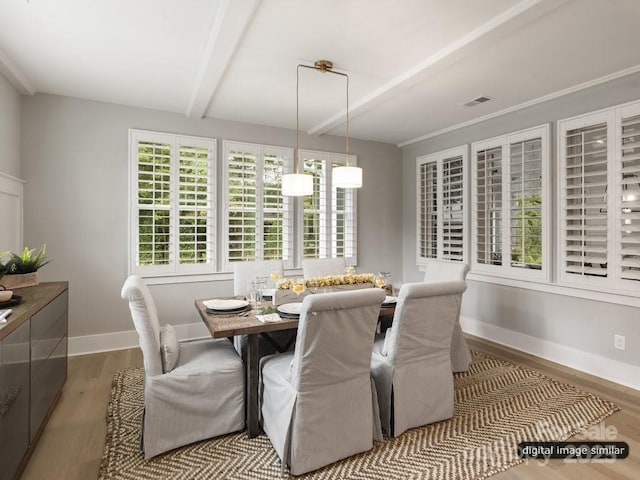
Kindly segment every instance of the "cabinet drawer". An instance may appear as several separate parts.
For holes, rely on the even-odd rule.
[[[11,479],[17,467],[27,450],[29,442],[29,346],[29,322],[25,322],[0,343],[0,480]]]
[[[31,317],[31,343],[32,347],[42,338],[44,338],[46,333],[51,327],[61,316],[66,315],[68,304],[68,293],[65,291],[38,312]]]
[[[62,387],[66,378],[67,366],[67,337],[65,336],[60,342],[50,357],[44,363],[37,374],[31,378],[31,407],[30,438],[33,439],[52,405],[52,403],[58,392]]]
[[[67,331],[68,325],[66,311],[49,329],[39,340],[34,346],[32,343],[31,354],[31,376],[34,377],[38,373],[42,366],[51,355],[60,342],[63,337],[67,336]]]

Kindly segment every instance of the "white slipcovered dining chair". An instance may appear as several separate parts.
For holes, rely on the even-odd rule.
[[[371,372],[376,384],[382,428],[391,437],[398,436],[408,429],[450,418],[454,411],[454,396],[453,375],[450,362],[450,343],[456,317],[466,285],[461,281],[432,284],[412,283],[402,285],[398,298],[392,326],[375,340],[371,362]]]
[[[337,258],[318,258],[314,259],[308,258],[302,260],[303,278],[309,278],[345,274],[346,264],[344,257],[339,257]]]
[[[374,439],[382,440],[375,390],[370,374],[370,362],[379,310],[385,296],[383,290],[373,288],[352,291],[310,295],[303,300],[295,352],[264,357],[261,362],[261,411],[263,427],[284,466],[289,465],[291,474],[299,475],[352,455],[372,448]]]
[[[233,262],[234,286],[234,295],[247,295],[249,291],[251,282],[258,277],[265,277],[270,278],[272,273],[277,273],[280,279],[284,277],[284,269],[282,260],[259,260],[255,261]]]
[[[431,283],[453,281],[465,281],[469,268],[466,263],[435,260],[427,260],[424,282]],[[460,312],[458,312],[451,343],[451,362],[453,372],[462,372],[467,371],[472,360],[471,354],[464,338],[460,323]]]
[[[209,339],[178,343],[173,329],[170,325],[160,328],[156,307],[150,292],[142,280],[136,275],[128,277],[120,293],[123,299],[128,300],[132,319],[139,337],[139,342],[143,355],[145,380],[144,393],[144,413],[142,431],[142,447],[146,459],[187,444],[243,429],[245,421],[243,364],[231,343],[223,339],[217,340]]]

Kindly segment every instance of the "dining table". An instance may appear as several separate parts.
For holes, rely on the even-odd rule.
[[[225,338],[230,338],[241,335],[247,335],[247,351],[245,367],[246,383],[246,418],[247,434],[249,438],[254,438],[262,432],[259,423],[259,361],[260,357],[259,344],[259,337],[263,336],[275,347],[273,340],[269,337],[269,333],[279,331],[294,329],[298,328],[298,318],[282,318],[278,321],[272,322],[262,322],[255,317],[258,313],[253,310],[237,313],[210,313],[204,303],[207,299],[195,299],[195,306],[211,335],[214,339]],[[379,318],[393,316],[395,309],[395,304],[386,304],[381,306]],[[259,309],[264,312],[269,307],[273,307],[272,303],[264,301]],[[223,297],[225,298],[244,299],[244,297]],[[286,350],[289,345],[285,345],[282,349]]]

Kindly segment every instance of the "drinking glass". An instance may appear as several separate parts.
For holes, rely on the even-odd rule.
[[[375,277],[375,284],[376,286],[381,288],[391,283],[391,274],[388,272],[378,272],[376,276]]]
[[[257,314],[261,312],[262,292],[264,285],[261,281],[255,281],[251,283],[251,287],[249,291],[249,300],[251,304],[252,308],[255,312]]]
[[[270,273],[270,278],[273,282],[273,288],[277,288],[277,283],[280,278],[279,273],[280,272],[274,271]]]
[[[400,281],[395,281],[397,282],[393,282],[392,288],[393,294],[393,296],[397,298],[398,297],[402,286],[402,282]]]
[[[293,292],[297,294],[299,296],[305,289],[305,280],[303,279],[296,279],[292,287]]]

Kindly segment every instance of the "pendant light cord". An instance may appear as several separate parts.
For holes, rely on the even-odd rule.
[[[332,65],[320,67],[316,61],[316,65],[312,66],[302,64],[298,64],[296,72],[296,152],[296,159],[294,167],[294,173],[299,173],[300,154],[299,145],[299,74],[300,68],[306,68],[311,69],[325,73],[330,73],[342,76],[346,78],[346,166],[349,166],[349,153],[350,149],[349,140],[350,129],[349,106],[349,78],[348,74],[334,71],[332,69]]]

